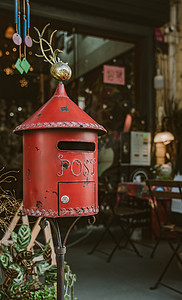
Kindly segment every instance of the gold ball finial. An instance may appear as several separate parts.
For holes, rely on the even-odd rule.
[[[44,58],[44,61],[49,62],[51,65],[50,72],[54,79],[61,81],[65,81],[70,79],[72,73],[71,69],[67,63],[62,62],[58,54],[64,51],[58,49],[54,50],[53,51],[52,44],[53,36],[56,32],[58,30],[54,30],[51,35],[49,41],[43,38],[44,33],[46,29],[50,24],[46,24],[48,25],[45,25],[41,33],[40,32],[36,27],[33,28],[37,31],[39,39],[38,41],[34,40],[35,43],[40,44],[40,49],[42,53],[43,54],[34,54],[38,57],[40,57]],[[49,47],[46,49],[44,49],[43,44],[45,44]],[[46,53],[48,50],[50,54],[48,55],[46,55]]]
[[[71,69],[67,63],[62,62],[58,62],[53,64],[52,63],[50,70],[50,72],[54,79],[61,81],[64,81],[69,80],[72,74],[72,73]]]

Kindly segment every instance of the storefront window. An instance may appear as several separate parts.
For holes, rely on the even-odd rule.
[[[135,106],[135,49],[133,44],[120,42],[97,37],[74,34],[62,31],[58,31],[54,38],[54,48],[62,49],[64,53],[60,53],[61,61],[68,62],[72,69],[73,73],[71,80],[67,84],[66,89],[68,96],[98,122],[107,128],[109,136],[113,136],[117,138],[122,130],[126,114],[130,112]],[[0,103],[1,107],[0,116],[0,130],[1,142],[0,165],[13,169],[20,169],[22,166],[22,149],[21,140],[13,134],[13,129],[20,124],[35,112],[44,102],[48,100],[55,90],[57,83],[49,78],[49,66],[35,56],[35,52],[39,51],[35,43],[31,49],[27,49],[27,58],[31,66],[29,73],[21,75],[16,69],[15,66],[19,51],[18,47],[14,45],[12,40],[2,35],[0,42],[0,84],[1,88]]]
[[[124,121],[127,113],[131,112],[131,109],[135,107],[135,76],[134,67],[135,69],[134,60],[134,49],[128,52],[111,60],[82,76],[74,83],[70,84],[70,93],[74,94],[72,90],[77,90],[78,100],[78,104],[84,105],[84,110],[93,118],[99,123],[103,124],[107,129],[109,133],[118,132],[118,135],[123,129]],[[109,84],[103,82],[104,70],[104,65],[111,66],[122,67],[124,74],[124,84]]]

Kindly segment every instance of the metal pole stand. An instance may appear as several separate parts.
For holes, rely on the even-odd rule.
[[[56,237],[56,242],[57,244],[55,248],[56,257],[57,265],[57,300],[64,300],[64,259],[66,252],[66,245],[67,239],[72,229],[76,223],[81,217],[79,217],[75,219],[75,220],[71,225],[68,230],[65,236],[63,243],[62,242],[61,233],[58,222],[56,218],[51,218],[45,219],[47,218],[42,218],[39,225],[40,225],[41,229],[45,229],[47,225],[48,220],[49,221],[52,227]],[[90,224],[94,224],[96,219],[95,216],[91,216],[93,217],[93,222],[90,221],[90,219],[88,219],[88,223]]]

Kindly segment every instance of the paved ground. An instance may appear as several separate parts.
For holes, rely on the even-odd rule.
[[[77,296],[79,300],[134,300],[138,299],[143,300],[159,300],[163,299],[167,300],[172,299],[177,300],[182,299],[182,295],[174,292],[162,286],[155,290],[151,290],[150,288],[154,283],[158,276],[161,269],[165,264],[171,252],[170,248],[166,243],[162,242],[159,247],[154,259],[150,258],[151,249],[142,245],[138,245],[139,249],[143,256],[142,258],[138,257],[134,252],[128,249],[117,250],[110,263],[106,263],[106,256],[98,252],[94,252],[91,256],[87,254],[92,248],[102,229],[84,228],[73,232],[72,232],[68,241],[66,259],[70,265],[73,272],[77,274],[77,281],[75,285],[75,296]],[[182,290],[182,272],[179,268],[176,259],[170,268],[165,280],[166,282],[174,285]],[[108,236],[101,248],[108,251],[113,245]]]

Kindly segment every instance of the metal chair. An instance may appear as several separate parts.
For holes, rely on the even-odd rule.
[[[148,200],[144,200],[126,195],[126,197],[119,199],[119,201],[116,200],[117,191],[111,189],[107,177],[105,182],[100,191],[100,211],[99,216],[104,226],[104,231],[96,243],[93,248],[88,254],[92,254],[94,251],[98,251],[108,255],[107,262],[110,262],[113,256],[117,249],[121,249],[126,248],[128,244],[131,246],[130,249],[135,251],[135,252],[139,257],[143,257],[139,251],[137,245],[136,247],[137,242],[132,239],[133,232],[137,228],[150,227],[151,218],[150,217],[150,213],[151,209]],[[108,233],[112,239],[114,246],[110,253],[105,251],[101,250],[101,243],[107,235]],[[116,238],[111,229],[113,225],[121,230],[117,231],[117,236],[119,233],[119,239]],[[110,218],[105,219],[108,213],[108,207],[110,214]]]
[[[156,220],[158,223],[159,230],[159,234],[156,240],[151,256],[153,256],[161,240],[166,240],[168,243],[172,251],[172,255],[171,255],[162,271],[155,284],[150,289],[156,289],[159,285],[159,284],[181,294],[182,292],[163,282],[163,279],[171,264],[175,256],[182,265],[182,261],[178,253],[180,248],[182,244],[182,227],[175,223],[172,217],[171,211],[168,208],[166,204],[166,199],[169,203],[169,199],[177,199],[182,200],[182,181],[164,180],[146,180],[146,183],[149,189],[150,194],[152,199],[154,211],[156,216]],[[159,211],[159,204],[163,209],[164,214],[165,212],[165,220],[161,218],[161,214]],[[178,188],[179,192],[173,191],[173,188]]]
[[[131,247],[139,257],[143,257],[142,256],[138,249],[136,245],[137,242],[132,239],[132,236],[135,229],[138,228],[150,227],[150,207],[147,200],[146,201],[135,197],[129,197],[128,195],[127,199],[122,199],[118,201],[114,208],[114,214],[118,219],[122,234],[119,241],[115,246],[110,256],[111,258],[117,249],[125,248],[129,244]],[[121,246],[122,239],[124,242],[123,246]]]
[[[118,242],[116,238],[111,229],[112,224],[113,226],[114,219],[114,215],[113,208],[115,204],[116,200],[116,190],[112,189],[112,188],[109,183],[107,176],[105,176],[103,181],[99,183],[99,201],[100,211],[98,215],[97,220],[99,222],[104,226],[104,230],[99,237],[89,254],[93,254],[95,251],[100,252],[105,255],[108,256],[107,262],[110,262],[111,256],[110,257],[111,254],[103,250],[102,251],[101,245],[103,240],[108,236],[110,236],[111,240],[116,244],[118,245]]]

